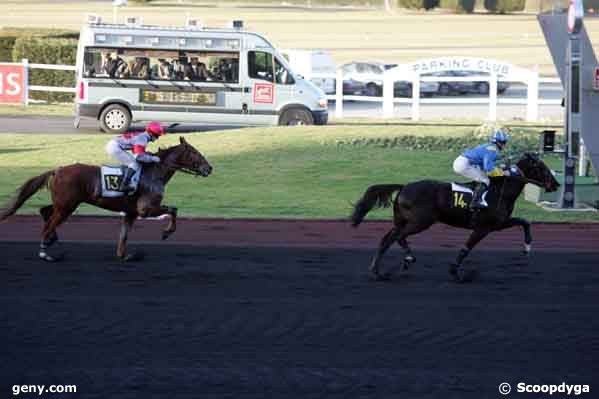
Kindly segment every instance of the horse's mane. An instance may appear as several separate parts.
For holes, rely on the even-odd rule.
[[[178,150],[181,148],[181,144],[177,144],[177,145],[166,148],[159,147],[158,152],[157,150],[156,156],[157,156],[162,160],[172,153],[173,151]]]

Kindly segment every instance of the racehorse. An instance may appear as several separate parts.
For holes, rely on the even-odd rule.
[[[475,246],[490,233],[516,226],[522,226],[525,244],[524,249],[525,254],[530,254],[532,238],[530,224],[526,219],[510,217],[517,199],[528,182],[542,187],[548,192],[556,191],[559,185],[548,167],[535,155],[527,153],[516,163],[518,175],[491,178],[491,184],[485,198],[489,207],[474,211],[467,206],[454,206],[455,198],[451,183],[428,180],[413,182],[406,185],[397,184],[375,185],[368,188],[363,196],[355,205],[351,218],[352,226],[357,227],[372,208],[388,207],[393,203],[394,216],[393,220],[394,226],[385,234],[371,263],[370,270],[377,279],[389,279],[390,273],[382,274],[378,271],[382,256],[393,243],[397,242],[404,250],[404,269],[416,261],[406,238],[425,230],[438,221],[451,226],[473,230],[464,247],[459,252],[455,263],[450,266],[450,272],[460,282],[471,279],[477,270],[467,271],[461,264]],[[395,192],[399,194],[392,200]]]
[[[212,171],[212,167],[200,152],[180,136],[180,144],[166,149],[159,149],[155,155],[160,158],[160,162],[144,165],[137,191],[131,195],[112,198],[103,197],[102,192],[100,167],[78,163],[51,170],[28,180],[18,189],[15,197],[4,209],[0,210],[0,222],[13,214],[32,196],[45,186],[50,189],[53,204],[41,208],[40,213],[45,223],[42,233],[39,256],[43,260],[53,262],[61,259],[49,255],[49,249],[58,239],[56,228],[71,215],[82,202],[115,212],[124,212],[117,248],[117,256],[124,260],[133,260],[137,257],[126,253],[126,244],[128,233],[137,217],[157,217],[163,215],[170,215],[169,223],[162,233],[163,240],[169,237],[176,229],[177,208],[161,205],[165,187],[176,171],[207,177]]]

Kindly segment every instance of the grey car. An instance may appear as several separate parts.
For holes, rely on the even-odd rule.
[[[398,64],[387,64],[379,62],[354,62],[343,65],[344,85],[344,94],[350,94],[370,96],[382,96],[383,90],[383,77],[384,71],[396,67]],[[412,86],[411,82],[401,81],[396,81],[394,84],[394,97],[412,96]],[[437,93],[440,85],[436,82],[422,82],[420,86],[420,92],[422,96],[429,97]]]
[[[489,94],[489,82],[485,81],[463,81],[447,82],[438,82],[439,84],[438,94],[444,96],[459,94],[469,94],[471,93],[485,95]],[[490,73],[474,71],[444,71],[430,74],[424,74],[421,76],[430,77],[457,77],[480,76],[488,76]],[[503,94],[509,87],[509,82],[498,81],[497,86],[497,90],[498,94]]]

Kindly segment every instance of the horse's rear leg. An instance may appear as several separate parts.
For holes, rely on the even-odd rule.
[[[454,275],[459,282],[463,282],[471,280],[477,272],[476,269],[468,271],[463,267],[462,263],[469,254],[472,249],[483,239],[489,234],[489,230],[485,229],[479,229],[473,231],[467,241],[464,248],[462,248],[458,254],[457,258],[455,263],[451,265],[449,270],[450,274]]]
[[[404,258],[403,269],[406,270],[408,269],[409,265],[416,262],[416,257],[414,256],[411,248],[405,237],[404,238],[398,239],[398,243],[402,248],[404,251]]]
[[[67,208],[60,208],[53,206],[53,210],[44,227],[42,234],[42,239],[40,245],[39,257],[46,261],[52,262],[60,260],[63,256],[55,257],[48,254],[49,249],[56,241],[57,236],[56,229],[61,223],[65,221],[76,208],[76,206]],[[42,209],[48,208],[47,206]]]
[[[51,216],[54,210],[53,205],[48,205],[41,208],[40,208],[39,212],[43,219],[44,223],[47,223]],[[58,241],[58,236],[56,232],[55,230],[53,234],[49,237],[49,245],[51,245],[57,241]]]
[[[394,227],[386,233],[379,243],[379,247],[371,263],[370,270],[375,276],[378,279],[388,279],[390,275],[381,275],[379,271],[379,266],[381,259],[384,254],[392,244],[396,241],[398,232],[397,228]]]

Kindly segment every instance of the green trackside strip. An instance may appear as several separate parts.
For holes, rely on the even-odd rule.
[[[370,185],[386,183],[405,183],[421,179],[432,178],[445,181],[462,180],[452,172],[452,162],[459,151],[428,151],[387,146],[384,141],[377,143],[376,137],[394,138],[404,135],[422,135],[457,134],[455,130],[436,127],[396,126],[392,128],[376,126],[347,127],[343,126],[304,126],[291,128],[286,127],[256,128],[192,134],[185,134],[186,139],[206,156],[214,168],[213,174],[207,178],[178,174],[168,186],[164,203],[179,207],[181,216],[240,218],[314,218],[335,219],[348,218],[353,205]],[[0,139],[0,204],[9,201],[15,189],[30,177],[59,166],[77,162],[92,164],[110,163],[103,147],[109,137],[105,135],[33,135],[1,134]],[[521,197],[514,215],[537,221],[599,221],[599,215],[547,212]],[[40,207],[49,203],[48,191],[41,191],[25,204],[19,213],[36,213]],[[390,219],[392,212],[389,208],[370,213],[368,219]],[[177,144],[179,134],[172,134],[158,141],[163,147]],[[94,207],[83,205],[78,212],[88,214],[109,214]],[[548,161],[555,167],[560,164],[558,159]],[[152,144],[150,150],[156,150],[158,144]]]

